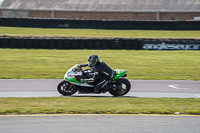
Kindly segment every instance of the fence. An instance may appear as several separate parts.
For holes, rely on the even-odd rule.
[[[0,17],[0,26],[4,26],[21,27],[50,28],[81,28],[100,29],[110,29],[129,30],[134,30],[132,29],[139,30],[200,30],[200,21],[126,21],[106,20],[79,20],[59,19],[51,19],[31,18],[8,18]]]
[[[185,40],[179,39],[125,39],[121,38],[105,39],[95,39],[91,38],[87,39],[73,38],[27,38],[7,37],[0,37],[0,48],[16,48],[37,49],[117,49],[138,50],[200,50],[200,40],[194,39],[183,39]]]

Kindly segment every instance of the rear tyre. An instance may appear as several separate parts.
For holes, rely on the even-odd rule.
[[[126,94],[130,91],[131,87],[131,86],[130,82],[126,79],[124,78],[120,78],[115,80],[117,81],[113,83],[113,88],[110,89],[109,92],[111,95],[116,96],[122,96]]]
[[[77,91],[77,87],[74,85],[64,80],[60,82],[57,87],[57,91],[61,94],[65,96],[69,96],[75,94]]]

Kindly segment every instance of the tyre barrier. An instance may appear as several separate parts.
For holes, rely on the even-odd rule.
[[[129,20],[125,21],[119,20],[89,20],[61,19],[41,18],[14,18],[0,17],[0,25],[2,26],[23,27],[44,28],[80,28],[101,29],[108,29],[129,30],[200,30],[200,21],[157,21],[151,20],[153,21],[148,20],[146,21]]]
[[[113,49],[113,50],[117,49],[138,50],[200,50],[200,40],[194,39],[127,39],[121,38],[105,39],[101,39],[87,38],[89,39],[83,38],[85,39],[77,38],[29,38],[9,37],[0,37],[0,48],[14,48],[23,49],[21,48],[30,49],[103,49]]]

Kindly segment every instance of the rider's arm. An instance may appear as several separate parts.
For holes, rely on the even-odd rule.
[[[86,79],[85,80],[86,82],[91,83],[95,82],[99,77],[99,73],[98,72],[94,72],[94,76],[92,78]]]
[[[80,64],[81,67],[85,67],[88,66],[88,63],[83,63],[85,64]]]

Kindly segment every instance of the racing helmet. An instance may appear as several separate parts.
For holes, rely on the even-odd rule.
[[[99,57],[96,55],[90,55],[88,58],[88,62],[87,60],[89,67],[94,67],[99,61]]]

